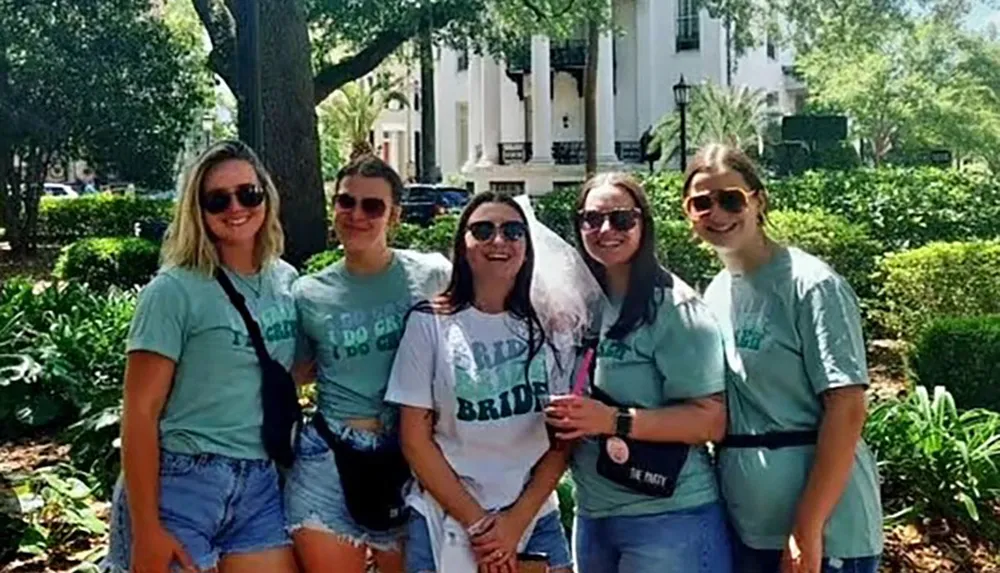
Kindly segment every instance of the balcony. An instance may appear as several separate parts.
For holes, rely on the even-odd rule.
[[[586,149],[585,142],[581,141],[563,141],[553,143],[552,154],[555,164],[560,165],[579,165],[586,163]]]
[[[615,141],[615,152],[620,161],[627,164],[641,164],[643,161],[643,154],[642,147],[639,141]]]
[[[499,143],[499,157],[501,165],[511,165],[528,163],[532,156],[532,142],[509,142],[509,143]]]

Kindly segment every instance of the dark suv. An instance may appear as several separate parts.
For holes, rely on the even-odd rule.
[[[442,214],[459,211],[468,203],[470,196],[468,190],[460,187],[429,184],[411,184],[405,188],[402,199],[402,218],[404,222],[425,225],[430,224],[435,217]]]

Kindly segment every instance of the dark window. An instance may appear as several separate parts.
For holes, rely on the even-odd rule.
[[[766,43],[766,49],[767,57],[772,60],[776,59],[776,47],[772,39],[769,37]]]
[[[457,67],[458,71],[464,71],[468,69],[469,61],[469,53],[467,49],[459,52],[457,62]]]
[[[420,111],[420,89],[421,88],[417,87],[414,92],[413,97],[413,109],[416,111]]]
[[[699,15],[700,5],[699,0],[678,0],[677,32],[676,41],[676,51],[700,50],[700,43]]]

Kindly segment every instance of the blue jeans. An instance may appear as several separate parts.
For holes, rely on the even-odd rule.
[[[294,465],[286,475],[285,494],[286,517],[289,530],[293,532],[303,528],[327,533],[354,545],[366,545],[380,551],[400,551],[406,534],[406,525],[387,531],[373,531],[357,523],[348,510],[334,454],[312,424],[307,424],[303,428],[298,441]],[[353,428],[340,421],[327,419],[327,423],[334,435],[353,444],[357,449],[376,449],[383,439],[382,435]]]
[[[209,454],[190,455],[176,454],[163,451],[160,457],[160,473],[159,512],[162,526],[175,537],[198,567],[205,570],[215,567],[221,557],[228,554],[253,553],[289,546],[291,542],[286,532],[277,470],[269,460],[244,460]],[[127,497],[123,479],[119,478],[113,495],[108,563],[122,571],[130,568],[133,537]]]
[[[780,569],[780,562],[782,551],[753,549],[737,541],[735,573],[778,573]],[[832,558],[824,558],[822,564],[822,573],[877,573],[879,568],[880,556],[869,556],[865,557],[844,559]]]
[[[549,570],[572,570],[572,562],[565,534],[558,511],[554,511],[538,519],[526,546],[525,553],[543,554],[547,556]],[[436,571],[426,518],[418,512],[412,511],[408,528],[409,537],[406,547],[406,573],[432,573]]]
[[[732,549],[725,513],[720,503],[712,503],[690,509],[651,515],[592,518],[578,515],[575,524],[574,554],[579,573],[732,573]]]

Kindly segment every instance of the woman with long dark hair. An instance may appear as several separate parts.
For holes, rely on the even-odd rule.
[[[723,493],[740,541],[737,562],[741,573],[875,573],[882,550],[882,516],[875,459],[860,435],[866,418],[865,390],[868,383],[865,347],[857,298],[849,284],[823,261],[798,249],[781,245],[769,238],[766,229],[767,192],[754,164],[741,150],[723,145],[711,145],[699,151],[686,174],[683,206],[695,232],[716,251],[725,267],[708,286],[706,300],[733,339],[746,373],[746,379],[734,378],[728,389],[729,435],[722,444],[719,468]]]
[[[406,521],[401,490],[411,475],[399,450],[397,408],[382,400],[407,310],[415,303],[443,290],[451,267],[443,256],[390,248],[387,235],[400,218],[403,184],[396,172],[382,160],[371,155],[358,157],[338,172],[334,202],[334,229],[345,255],[343,259],[294,283],[293,293],[304,332],[315,356],[317,375],[317,413],[301,433],[295,464],[287,477],[286,512],[298,559],[307,572],[364,573],[367,553],[371,551],[381,573],[402,572]]]
[[[723,509],[706,443],[719,440],[725,433],[726,416],[723,395],[728,368],[722,332],[706,306],[689,286],[663,268],[656,259],[654,222],[647,198],[640,184],[627,175],[614,173],[595,176],[584,185],[577,204],[576,229],[582,256],[608,296],[595,329],[599,334],[590,397],[573,395],[553,402],[547,411],[562,440],[582,439],[575,448],[572,465],[578,505],[573,553],[580,573],[728,573],[731,569],[730,543]]]
[[[548,395],[566,391],[573,361],[572,348],[561,352],[558,334],[548,333],[530,295],[536,256],[523,208],[509,196],[489,192],[476,195],[462,213],[454,242],[454,268],[449,285],[442,294],[411,311],[392,371],[386,400],[401,404],[401,433],[403,448],[418,482],[408,499],[415,510],[411,515],[406,559],[408,572],[473,571],[478,566],[490,571],[517,571],[518,554],[543,554],[552,572],[572,571],[567,543],[560,522],[554,489],[567,464],[567,450],[548,438],[542,407]]]

